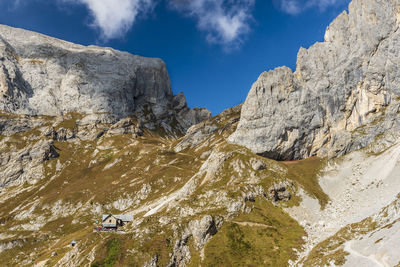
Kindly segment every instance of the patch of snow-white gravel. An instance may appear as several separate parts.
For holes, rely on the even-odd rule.
[[[334,160],[328,165],[319,180],[322,189],[329,196],[330,201],[322,211],[318,201],[300,190],[302,197],[302,202],[300,206],[286,209],[293,218],[295,218],[306,230],[308,235],[306,242],[305,250],[300,254],[300,258],[305,257],[315,245],[333,235],[344,226],[361,221],[377,213],[384,207],[392,203],[400,192],[400,144],[398,144],[379,155],[369,155],[368,153],[360,151],[351,153],[340,160]],[[346,244],[346,247],[350,252],[355,251],[360,254],[350,253],[349,262],[356,257],[359,260],[357,264],[351,266],[385,266],[381,260],[374,261],[371,254],[364,254],[358,250],[356,246],[357,242]],[[399,244],[394,248],[388,248],[388,251],[399,248]],[[400,260],[399,252],[395,260]],[[368,263],[365,257],[369,258]],[[399,234],[397,232],[389,234]]]

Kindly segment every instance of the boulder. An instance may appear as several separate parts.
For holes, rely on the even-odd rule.
[[[268,191],[268,198],[275,202],[286,201],[287,201],[291,199],[291,194],[289,190],[290,184],[286,182],[282,182],[277,184],[276,184],[269,188]]]

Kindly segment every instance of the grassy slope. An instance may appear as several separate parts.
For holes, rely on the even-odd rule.
[[[239,215],[234,221],[224,224],[219,233],[206,245],[204,266],[286,266],[288,260],[297,258],[293,249],[300,249],[303,242],[302,238],[305,234],[304,230],[290,217],[278,207],[273,206],[270,202],[263,199],[259,198],[253,203],[254,207],[252,213]],[[257,223],[257,226],[251,226],[251,223]],[[242,222],[242,225],[236,222]],[[262,225],[266,225],[265,229]]]
[[[323,209],[329,200],[328,195],[323,191],[319,184],[318,179],[321,171],[326,164],[326,160],[314,157],[312,158],[306,159],[298,161],[288,162],[282,162],[286,165],[288,172],[288,178],[299,183],[306,191],[309,194],[319,200],[321,206]]]
[[[90,251],[96,250],[95,262],[102,266],[112,258],[113,266],[140,265],[158,254],[160,267],[165,265],[168,261],[176,239],[171,228],[158,226],[158,219],[164,215],[171,215],[164,211],[143,221],[139,227],[143,229],[151,229],[147,235],[139,237],[133,234],[117,235],[92,233],[95,218],[88,212],[73,214],[46,222],[41,231],[8,230],[24,223],[29,224],[31,220],[19,221],[12,219],[16,215],[10,212],[18,205],[27,205],[34,200],[40,200],[41,206],[52,205],[59,200],[72,206],[100,204],[109,213],[120,212],[108,204],[119,198],[130,196],[134,197],[144,184],[152,185],[152,193],[142,203],[151,201],[180,188],[197,172],[205,159],[200,159],[201,154],[219,144],[221,151],[233,154],[213,181],[199,188],[190,199],[181,201],[182,205],[200,206],[199,202],[204,201],[204,194],[209,191],[226,192],[232,199],[240,197],[242,191],[246,189],[250,167],[249,160],[253,157],[259,157],[244,148],[225,144],[225,138],[234,130],[235,124],[231,127],[226,127],[227,122],[238,117],[239,112],[235,111],[212,119],[206,123],[218,125],[221,129],[205,142],[211,144],[198,149],[192,148],[177,154],[170,148],[178,142],[147,131],[144,137],[133,139],[128,135],[101,138],[94,141],[84,141],[79,144],[64,142],[55,142],[60,157],[46,163],[46,175],[36,186],[26,186],[26,190],[16,195],[13,199],[0,206],[0,219],[6,223],[0,225],[0,231],[15,235],[11,240],[25,239],[21,245],[0,254],[0,265],[4,266],[30,258],[29,253],[35,252],[34,260],[39,261],[49,259],[48,266],[52,265],[70,251],[69,244],[71,240],[77,240],[84,249],[84,255],[88,255]],[[287,261],[296,257],[292,249],[300,249],[304,230],[279,207],[272,205],[268,200],[258,198],[256,202],[248,204],[253,207],[252,213],[239,215],[235,220],[270,225],[274,227],[269,229],[256,226],[238,224],[231,221],[226,222],[220,231],[206,247],[205,265],[210,266],[222,262],[228,266],[283,266]],[[288,179],[297,183],[323,204],[328,200],[316,182],[317,176],[323,162],[317,159],[299,162],[281,163],[264,159],[271,168],[255,172],[261,178],[260,184],[266,190],[276,182]],[[246,167],[242,174],[238,175],[232,168],[234,161],[242,161]],[[199,253],[193,249],[193,244],[189,240],[189,245],[192,249],[192,266],[200,261]],[[226,212],[218,207],[207,209],[206,214],[217,215]],[[49,215],[40,206],[33,211],[34,216],[44,215],[46,219]],[[62,122],[62,127],[72,129],[76,126],[73,119]],[[55,171],[57,160],[64,166],[60,172]],[[295,205],[299,199],[293,198],[290,202],[282,205]],[[116,164],[106,170],[104,167],[117,160]],[[99,146],[105,148],[93,156]],[[53,251],[57,252],[59,256],[51,257]],[[16,142],[21,137],[15,135]],[[79,221],[72,223],[74,219]]]

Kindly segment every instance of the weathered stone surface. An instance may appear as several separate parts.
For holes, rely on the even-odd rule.
[[[145,121],[145,115],[151,113],[153,121],[162,122],[171,125],[172,118],[176,118],[182,131],[186,131],[190,126],[210,117],[210,112],[205,109],[188,109],[183,94],[174,97],[171,90],[169,76],[164,62],[160,59],[146,58],[112,49],[93,46],[87,47],[70,43],[28,31],[0,25],[0,109],[12,113],[35,115],[61,115],[72,112],[87,114],[105,114],[119,119],[134,115]]]
[[[156,254],[152,259],[144,264],[143,267],[158,267],[158,257]]]
[[[268,198],[275,202],[283,201],[287,201],[291,199],[291,194],[289,190],[289,188],[293,188],[294,187],[293,184],[289,184],[288,182],[281,182],[281,183],[273,185],[273,186],[269,188],[268,193]]]
[[[107,135],[114,135],[129,134],[133,134],[139,136],[143,135],[143,130],[137,127],[132,120],[133,119],[127,118],[118,122],[111,126],[109,132],[108,130]]]
[[[34,144],[28,146],[16,151],[5,153],[8,147],[4,146],[3,142],[0,142],[0,184],[0,188],[3,187],[19,184],[23,184],[24,182],[35,183],[44,177],[44,167],[42,163],[55,158],[59,156],[51,141],[45,140],[41,140]]]
[[[188,227],[192,234],[194,241],[195,246],[199,249],[202,249],[207,242],[211,239],[211,237],[217,233],[223,222],[223,220],[219,218],[215,220],[212,216],[208,215],[205,216],[199,220],[195,220],[190,222],[188,226]]]
[[[233,132],[236,128],[239,116],[241,105],[228,109],[216,116],[210,120],[205,120],[198,124],[194,125],[188,129],[184,137],[174,148],[175,152],[179,152],[188,148],[195,147],[205,141],[217,131],[220,135],[227,132]],[[222,129],[218,128],[222,125]],[[230,133],[227,134],[230,135]]]
[[[202,123],[193,126],[189,128],[183,140],[176,146],[175,151],[175,152],[179,152],[189,147],[194,147],[198,145],[214,133],[219,128],[215,125],[205,125]]]
[[[191,260],[191,255],[189,246],[187,244],[190,235],[186,235],[185,237],[180,240],[177,241],[174,248],[172,257],[169,264],[166,266],[171,267],[185,267],[188,262],[189,264],[190,258]]]
[[[190,250],[188,244],[189,238],[193,238],[195,246],[199,250],[203,249],[205,244],[216,234],[222,225],[224,221],[223,217],[214,218],[210,215],[206,215],[201,218],[202,219],[190,221],[186,229],[183,233],[181,238],[176,242],[170,262],[167,266],[170,267],[184,267],[191,260],[191,256]],[[203,252],[200,253],[203,254]]]
[[[22,246],[22,242],[23,243],[21,240],[15,240],[7,242],[3,243],[5,242],[0,243],[0,253],[5,252],[3,251],[9,250],[17,246]]]
[[[265,162],[260,159],[252,158],[250,161],[252,168],[257,171],[262,170],[263,170],[267,167],[266,166]]]
[[[45,123],[41,120],[37,120],[28,117],[24,118],[16,117],[18,118],[10,118],[6,116],[2,116],[0,113],[0,136],[10,136],[17,133],[21,133],[26,132],[30,130],[39,126],[43,125]]]
[[[283,160],[304,158],[315,155],[337,156],[367,145],[379,134],[388,131],[398,131],[400,127],[398,111],[398,104],[400,93],[400,30],[400,2],[396,0],[381,1],[377,0],[354,0],[349,7],[349,13],[343,12],[326,30],[324,43],[317,43],[308,49],[301,48],[298,54],[296,71],[294,73],[285,66],[262,74],[252,87],[242,109],[241,119],[236,132],[229,138],[230,142],[246,146],[254,152],[271,158]],[[365,131],[357,131],[367,124]]]

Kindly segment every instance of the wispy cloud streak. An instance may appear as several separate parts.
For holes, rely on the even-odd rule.
[[[170,6],[185,16],[190,17],[196,20],[198,28],[206,33],[207,39],[210,43],[224,44],[231,48],[240,45],[244,38],[250,31],[250,23],[252,19],[251,13],[255,3],[255,0],[170,0]]]
[[[322,12],[326,10],[327,8],[345,3],[347,1],[345,0],[277,0],[278,5],[280,9],[284,12],[292,15],[296,15],[301,13],[309,9],[313,8],[317,8]]]

